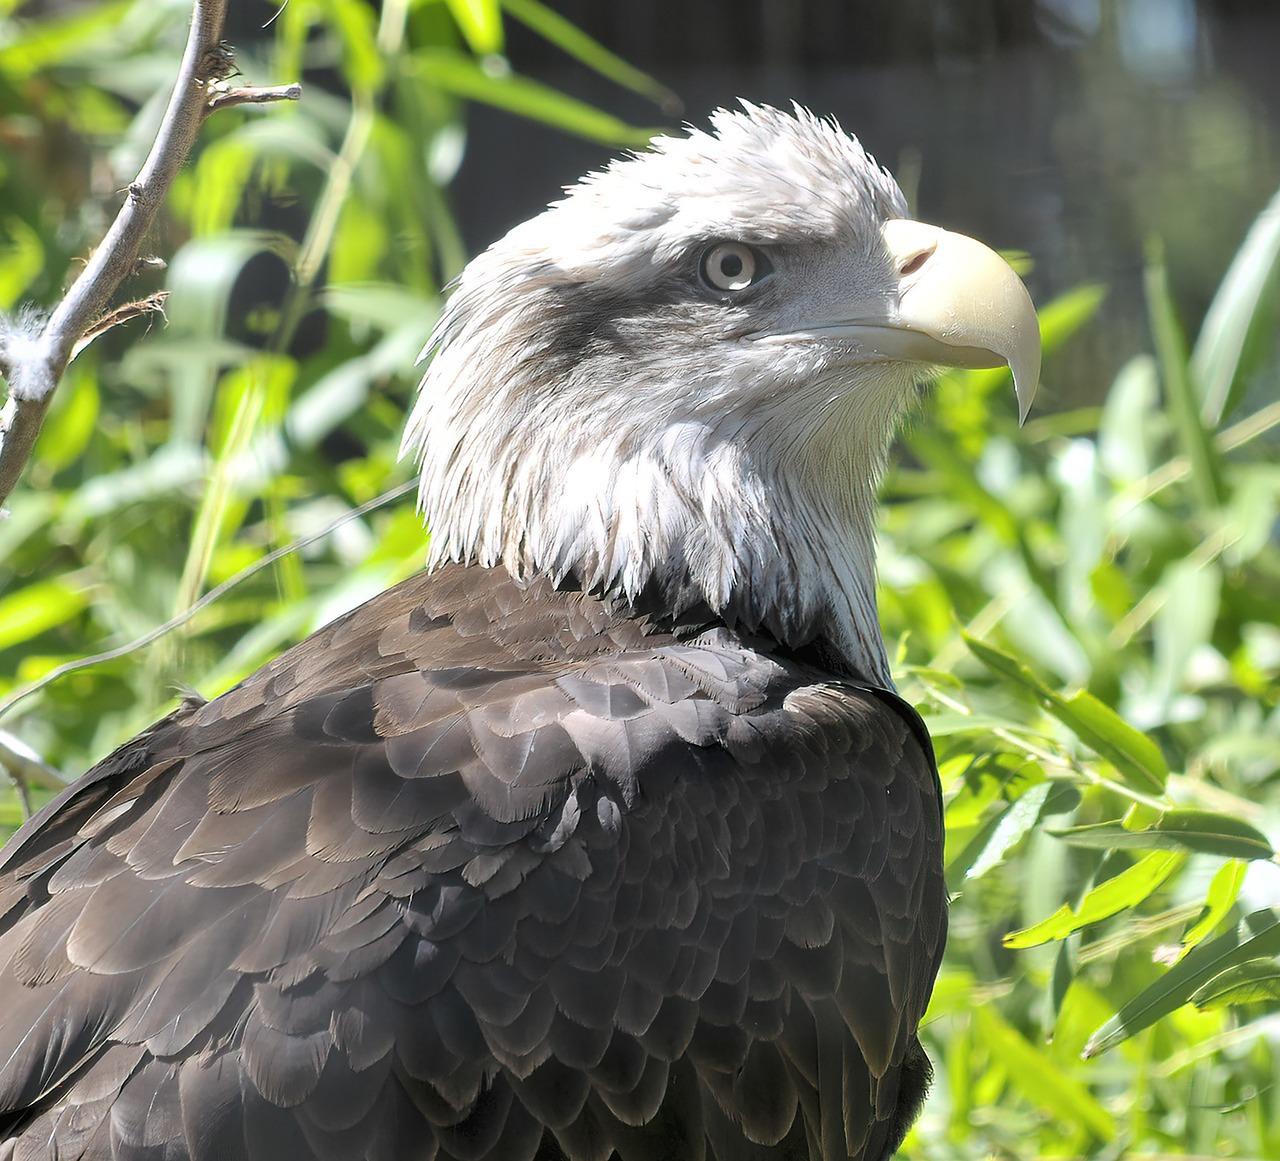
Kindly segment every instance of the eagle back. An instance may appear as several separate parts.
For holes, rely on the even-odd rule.
[[[438,1159],[448,1161],[885,1158],[896,1146],[923,1094],[929,1068],[916,1038],[946,931],[940,800],[927,737],[907,706],[705,618],[660,619],[539,581],[520,586],[503,571],[451,566],[403,583],[316,634],[217,700],[185,707],[101,763],[15,836],[0,871],[0,1159]]]

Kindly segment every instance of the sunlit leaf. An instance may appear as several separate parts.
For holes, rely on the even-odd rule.
[[[995,819],[965,874],[967,879],[978,879],[1002,862],[1007,852],[1019,842],[1033,827],[1053,787],[1051,783],[1044,782],[1023,794]]]
[[[1189,1001],[1200,988],[1222,972],[1251,960],[1280,953],[1280,913],[1264,909],[1250,914],[1237,929],[1193,949],[1158,980],[1125,1004],[1114,1017],[1096,1031],[1085,1048],[1085,1057],[1095,1056],[1122,1042]]]
[[[1125,364],[1111,385],[1098,428],[1098,456],[1103,468],[1112,478],[1126,482],[1138,479],[1152,470],[1160,430],[1157,422],[1158,388],[1156,363],[1150,355],[1142,354],[1134,357]]]
[[[423,310],[415,321],[401,325],[384,337],[366,354],[348,360],[317,380],[290,408],[285,427],[290,440],[298,446],[311,447],[364,405],[374,384],[379,378],[412,366],[430,331],[433,314]]]
[[[1155,852],[1144,857],[1130,867],[1091,889],[1076,908],[1066,904],[1051,916],[1029,927],[1005,935],[1003,941],[1006,947],[1017,949],[1031,947],[1050,941],[1063,939],[1077,930],[1140,904],[1167,880],[1185,862],[1185,856],[1175,852]]]
[[[388,224],[375,209],[361,199],[347,199],[341,211],[330,254],[330,275],[334,282],[356,283],[376,278],[385,259],[388,242]]]
[[[70,495],[63,519],[70,525],[97,518],[132,505],[161,498],[170,499],[202,478],[207,464],[203,451],[184,445],[173,445],[159,449],[144,461],[89,478]]]
[[[35,582],[0,598],[0,649],[7,649],[66,622],[81,612],[89,601],[85,588],[60,579]]]
[[[1085,743],[1113,764],[1137,787],[1161,791],[1168,776],[1168,767],[1158,747],[1143,733],[1127,723],[1122,717],[1087,691],[1082,690],[1063,698],[1054,696],[1047,708]]]
[[[1250,960],[1221,972],[1193,993],[1191,1000],[1198,1008],[1216,1008],[1236,1005],[1280,1000],[1280,959],[1263,957]]]
[[[1019,561],[1034,584],[1050,601],[1054,597],[1054,580],[1037,558],[1026,536],[1026,530],[1006,503],[979,479],[973,464],[963,456],[952,439],[922,428],[910,433],[911,446],[924,462],[943,477],[949,494],[959,499],[1008,545],[1016,549]]]
[[[1208,431],[1201,419],[1199,398],[1192,380],[1193,372],[1188,360],[1185,341],[1169,289],[1161,245],[1154,242],[1149,246],[1145,282],[1149,315],[1166,403],[1173,420],[1183,452],[1190,462],[1192,487],[1200,507],[1205,510],[1216,508],[1221,502],[1222,488],[1219,458]]]
[[[229,363],[243,362],[250,353],[219,338],[225,333],[232,292],[246,264],[262,253],[278,255],[282,265],[291,253],[291,241],[274,233],[237,229],[206,238],[194,239],[181,248],[170,263],[167,279],[170,296],[167,303],[168,327],[158,340],[132,352],[126,367],[135,376],[161,379],[173,394],[174,405],[171,438],[194,443],[200,442],[218,373]]]
[[[1227,916],[1237,900],[1248,869],[1247,861],[1231,859],[1224,863],[1214,875],[1205,899],[1204,913],[1182,938],[1183,947],[1189,950],[1197,945],[1212,932]]]
[[[465,38],[474,52],[482,55],[501,52],[503,45],[503,30],[501,10],[498,0],[447,0],[448,6]]]
[[[373,91],[383,82],[384,64],[376,43],[376,22],[373,8],[359,0],[325,0],[342,46],[346,77],[354,90]],[[474,0],[478,5],[483,0]]]
[[[1280,257],[1280,195],[1279,191],[1256,219],[1218,287],[1202,324],[1191,359],[1195,380],[1201,391],[1201,416],[1205,426],[1212,429],[1229,415],[1236,401],[1242,358],[1249,332],[1262,321],[1261,308]]]
[[[227,526],[235,489],[243,477],[240,461],[256,431],[270,396],[286,394],[297,372],[295,361],[282,356],[258,356],[242,368],[227,374],[222,384],[221,414],[215,418],[210,440],[213,471],[192,525],[187,555],[178,589],[176,612],[195,602],[202,590],[218,541]]]
[[[1011,725],[1009,721],[994,715],[965,714],[948,712],[926,715],[926,720],[931,738],[941,738],[959,734],[987,733],[994,729],[1005,728]]]
[[[1070,1067],[1082,1053],[1091,1032],[1107,1019],[1114,1009],[1099,991],[1090,985],[1084,977],[1077,975],[1068,988],[1058,1008],[1052,1034],[1051,1052],[1054,1058]],[[1065,942],[1062,947],[1065,952],[1070,945]]]

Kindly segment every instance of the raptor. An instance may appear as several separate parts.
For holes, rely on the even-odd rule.
[[[404,442],[421,466],[421,508],[432,535],[427,569],[317,632],[215,701],[192,700],[100,762],[21,829],[0,861],[0,1157],[9,1161],[646,1161],[885,1160],[920,1110],[931,1071],[917,1034],[946,941],[942,805],[929,739],[918,715],[895,694],[875,605],[875,493],[896,424],[933,366],[1010,366],[1024,412],[1039,379],[1040,339],[1031,299],[1007,264],[978,241],[910,220],[899,188],[850,135],[809,113],[746,105],[594,173],[468,265],[441,316]]]

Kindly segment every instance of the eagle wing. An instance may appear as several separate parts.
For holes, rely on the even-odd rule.
[[[111,756],[16,836],[0,870],[0,1158],[235,1161],[608,1159],[882,1158],[894,1149],[922,1094],[928,1070],[916,1036],[945,938],[940,806],[932,760],[916,719],[890,695],[845,685],[718,630],[682,636],[579,594],[517,585],[497,570],[451,568],[401,585],[306,641],[219,700],[181,710]]]

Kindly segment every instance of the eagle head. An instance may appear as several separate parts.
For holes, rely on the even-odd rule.
[[[1010,366],[1023,416],[1039,380],[1040,338],[1034,307],[1022,283],[999,255],[970,238],[911,220],[896,181],[833,121],[744,103],[741,110],[714,112],[709,130],[656,139],[647,151],[619,159],[566,190],[566,196],[495,243],[465,268],[426,348],[431,358],[404,440],[421,462],[420,502],[432,534],[431,560],[505,565],[516,576],[546,575],[631,599],[650,589],[674,609],[700,600],[731,623],[767,631],[792,647],[823,638],[867,679],[889,682],[874,597],[874,494],[896,423],[931,368]]]

